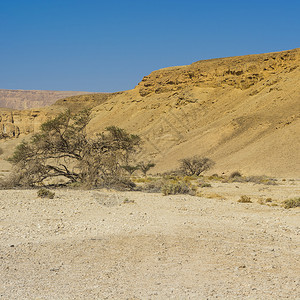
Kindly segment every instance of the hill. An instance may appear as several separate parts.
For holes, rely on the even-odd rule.
[[[199,61],[188,66],[174,67],[156,71],[145,77],[134,90],[125,92],[94,108],[94,117],[90,124],[90,131],[95,132],[112,123],[141,135],[144,138],[148,156],[157,162],[157,171],[163,171],[176,167],[178,159],[196,154],[208,156],[217,162],[214,172],[228,172],[239,170],[246,174],[263,174],[277,176],[299,176],[300,166],[299,158],[300,100],[300,49],[283,52]]]
[[[297,177],[300,173],[299,151],[300,107],[300,48],[282,52],[207,60],[198,62],[185,66],[167,68],[156,71],[145,77],[133,90],[102,96],[85,96],[73,97],[58,101],[55,105],[40,110],[33,121],[29,122],[27,117],[22,118],[31,126],[30,132],[36,131],[38,123],[43,120],[42,115],[46,118],[68,107],[77,110],[82,106],[93,107],[92,113],[93,117],[88,127],[90,134],[95,134],[109,125],[117,125],[143,137],[145,150],[143,157],[154,160],[157,165],[155,171],[161,172],[176,168],[179,159],[197,154],[207,156],[215,160],[216,165],[212,172],[227,173],[238,170],[246,175],[261,174],[283,177]],[[33,111],[22,111],[21,115],[28,114],[31,119]],[[11,115],[20,114],[20,112],[7,112],[7,118]],[[23,133],[25,128],[20,122],[19,131]]]
[[[83,94],[88,94],[88,92],[66,91],[56,91],[34,90],[12,90],[0,89],[0,107],[5,108],[19,109],[20,110],[34,108],[43,107],[55,103],[58,99],[65,98],[71,96]]]

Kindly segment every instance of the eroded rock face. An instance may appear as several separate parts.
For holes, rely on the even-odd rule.
[[[19,109],[29,109],[33,108],[42,107],[53,104],[59,99],[69,97],[74,95],[89,94],[88,92],[66,91],[54,91],[32,90],[10,90],[0,89],[0,107],[4,108]]]
[[[286,51],[275,53],[237,57],[216,59],[199,61],[187,66],[175,67],[167,68],[152,72],[150,75],[144,77],[137,87],[141,96],[146,96],[152,93],[160,94],[171,91],[177,91],[188,86],[203,87],[210,87],[214,88],[226,86],[231,86],[237,89],[244,90],[249,88],[259,82],[268,78],[275,73],[286,72],[290,72],[299,66],[299,49]]]
[[[36,133],[39,129],[41,124],[48,120],[51,116],[55,115],[55,112],[50,112],[39,110],[17,111],[10,111],[0,110],[0,139],[13,138],[17,138],[21,134],[25,134]]]

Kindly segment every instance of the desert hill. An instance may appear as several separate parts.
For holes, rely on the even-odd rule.
[[[88,92],[66,91],[56,91],[34,90],[12,90],[0,89],[0,107],[5,108],[19,109],[19,110],[42,107],[50,105],[54,103],[59,99],[64,98],[71,96],[84,94],[88,94]]]
[[[2,114],[2,120],[7,119],[6,123],[17,114],[24,116],[21,123],[19,121],[18,129],[21,133],[37,131],[39,122],[68,107],[77,109],[82,106],[93,107],[92,119],[89,125],[89,132],[93,134],[103,130],[107,125],[117,125],[141,136],[144,141],[145,152],[140,158],[152,159],[157,165],[155,172],[165,171],[175,168],[179,159],[197,154],[207,156],[215,160],[216,166],[211,172],[229,172],[238,170],[245,174],[257,175],[262,174],[283,177],[299,177],[300,167],[299,157],[300,101],[300,49],[273,53],[216,59],[201,61],[185,66],[167,68],[156,71],[145,77],[133,90],[101,96],[75,96],[58,101],[51,107],[40,109],[38,114],[32,110],[17,112],[6,112],[6,117]]]

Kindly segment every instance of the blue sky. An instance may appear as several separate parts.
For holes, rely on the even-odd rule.
[[[0,89],[32,89],[110,92],[131,89],[146,75],[157,69],[170,66],[188,64],[202,59],[280,51],[300,47],[300,1],[255,1],[239,1],[153,0],[149,1],[143,0],[106,0],[0,0]]]

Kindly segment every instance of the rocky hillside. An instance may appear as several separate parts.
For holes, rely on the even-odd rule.
[[[83,94],[88,94],[87,92],[65,91],[54,91],[32,90],[10,90],[0,89],[0,108],[9,108],[22,110],[24,109],[37,108],[46,106],[55,103],[58,99],[65,98],[71,96]]]
[[[176,168],[179,159],[197,154],[207,156],[216,161],[216,167],[210,172],[227,173],[237,170],[245,174],[255,175],[262,174],[283,177],[299,177],[300,171],[299,153],[300,105],[300,48],[288,51],[274,53],[200,61],[187,66],[175,67],[155,71],[145,77],[133,90],[102,96],[99,100],[85,95],[84,100],[74,97],[57,102],[55,106],[47,108],[47,114],[51,114],[68,107],[80,108],[82,104],[93,108],[93,118],[89,125],[89,132],[93,134],[99,132],[109,125],[117,125],[143,137],[145,150],[142,157],[153,160],[157,163],[156,172],[164,171]],[[37,124],[43,120],[44,108],[37,117],[32,116],[33,111],[26,112],[31,120],[22,123]],[[19,126],[20,133],[26,132],[25,127]],[[32,131],[39,127],[31,125]],[[12,116],[18,112],[9,112]],[[24,116],[24,120],[29,118]]]

